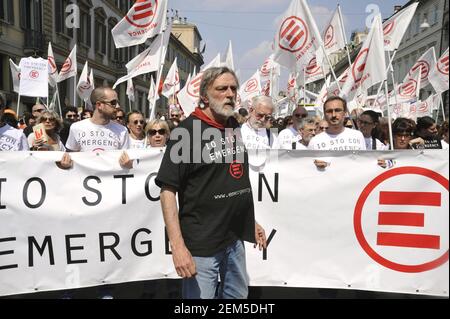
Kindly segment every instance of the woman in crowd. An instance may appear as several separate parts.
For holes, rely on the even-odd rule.
[[[357,126],[363,135],[365,139],[366,149],[369,150],[387,150],[388,148],[381,141],[376,138],[379,121],[380,114],[372,110],[368,110],[361,113],[357,121]]]
[[[126,121],[128,130],[129,131],[130,149],[141,149],[146,148],[146,142],[144,129],[146,124],[144,116],[141,112],[137,111],[133,111],[128,113],[126,117]]]
[[[417,118],[417,122],[415,136],[423,139],[425,144],[425,149],[442,149],[441,141],[438,135],[437,125],[434,119],[428,116]]]
[[[424,143],[423,139],[419,138],[414,138],[414,133],[416,129],[416,125],[414,121],[410,119],[404,118],[397,118],[392,125],[393,136],[394,148],[396,150],[400,150],[415,149],[423,147]]]
[[[43,124],[45,129],[45,135],[41,137],[37,138],[34,132],[28,136],[28,142],[32,150],[37,151],[64,151],[66,150],[63,144],[60,139],[59,132],[62,127],[62,121],[58,114],[52,111],[47,110],[42,113],[41,117],[37,119],[37,124]]]
[[[170,136],[170,132],[168,124],[164,121],[156,119],[148,123],[145,129],[145,131],[147,138],[147,146],[150,147],[161,147],[159,148],[165,147],[168,140]]]

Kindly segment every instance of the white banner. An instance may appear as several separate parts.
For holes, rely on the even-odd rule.
[[[352,289],[444,296],[449,296],[449,274],[448,255],[449,239],[448,152],[434,151],[335,153],[303,151],[260,153],[250,161],[256,219],[265,228],[268,239],[268,249],[261,252],[247,244],[247,266],[252,286],[308,287]],[[163,157],[159,150],[136,151],[129,156],[140,159],[130,171],[121,170],[118,162],[121,152],[87,153],[71,153],[75,166],[69,171],[60,170],[55,164],[63,154],[58,152],[3,152],[0,168],[0,286],[0,296],[162,278],[176,278],[169,247],[165,237],[163,220],[159,200],[159,188],[153,183]],[[331,165],[324,171],[317,170],[312,161],[319,157],[332,157]],[[383,169],[377,165],[377,158],[389,159],[391,169]]]
[[[41,58],[31,58],[22,58],[19,65],[19,69],[21,70],[20,82],[19,95],[24,96],[37,97],[41,97],[48,98],[48,61]]]

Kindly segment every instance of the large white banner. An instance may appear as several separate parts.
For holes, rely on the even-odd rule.
[[[19,65],[20,72],[20,80],[19,95],[24,96],[37,97],[41,97],[48,98],[48,61],[41,58],[35,58],[31,57],[29,58],[22,58]]]
[[[265,228],[269,242],[267,250],[261,252],[247,244],[247,266],[252,286],[323,287],[448,296],[449,280],[448,251],[449,241],[448,152],[436,151],[336,153],[301,151],[261,153],[251,159],[251,175],[257,220]],[[176,278],[159,203],[159,188],[153,184],[163,155],[159,150],[135,151],[130,156],[137,159],[134,170],[122,170],[117,162],[121,152],[89,153],[73,153],[74,168],[66,172],[55,165],[63,154],[55,152],[14,152],[1,154],[0,179],[0,295],[7,295],[162,278]],[[318,170],[312,162],[319,157],[332,157],[331,165],[324,171]],[[388,160],[389,168],[385,170],[376,164],[379,157]],[[216,196],[233,196],[227,193]]]

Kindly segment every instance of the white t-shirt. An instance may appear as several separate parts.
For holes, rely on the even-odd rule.
[[[445,143],[445,140],[441,140],[442,149],[445,150],[449,150],[449,145],[446,141]]]
[[[292,144],[301,141],[302,138],[300,134],[295,128],[291,127],[280,132],[278,138],[281,149],[293,150],[292,149]]]
[[[314,150],[322,150],[343,151],[362,150],[366,150],[366,144],[363,136],[361,132],[353,129],[346,128],[342,133],[335,135],[328,134],[327,132],[323,132],[316,136],[312,138],[309,144],[309,149]]]
[[[27,141],[26,137],[21,130],[16,129],[7,124],[0,128],[0,151],[29,151],[29,145]]]
[[[127,129],[123,126],[112,121],[105,125],[97,125],[92,122],[90,118],[85,120],[71,124],[70,131],[66,144],[66,148],[73,151],[79,151],[83,152],[96,151],[121,150],[129,148],[129,137]]]
[[[146,138],[145,138],[141,140],[137,140],[131,137],[131,134],[129,137],[129,149],[143,149],[147,148],[146,141],[147,141]]]
[[[376,139],[376,150],[389,150],[389,147],[382,143],[380,140]],[[372,147],[373,142],[373,138],[369,137],[371,138],[365,138],[366,150],[373,150]]]
[[[279,149],[278,139],[273,133],[272,135],[269,129],[270,139],[270,146],[269,143],[269,138],[267,133],[267,129],[263,128],[255,130],[247,122],[242,125],[241,131],[242,137],[244,144],[247,149]]]

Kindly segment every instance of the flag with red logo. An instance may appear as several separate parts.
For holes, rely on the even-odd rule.
[[[127,87],[126,94],[128,97],[129,101],[134,102],[135,100],[135,91],[133,81],[134,80],[130,79],[127,82]]]
[[[122,48],[142,44],[148,39],[160,33],[164,30],[166,22],[167,0],[137,0],[128,12],[126,16],[114,27],[111,33],[117,48]]]
[[[376,84],[384,81],[387,77],[386,71],[384,67],[386,64],[381,20],[381,16],[377,15],[374,19],[373,23],[367,38],[364,43],[358,55],[352,65],[341,93],[350,102],[357,94],[362,92],[364,93],[371,87]]]
[[[250,100],[255,97],[261,95],[262,88],[261,87],[261,80],[260,76],[259,71],[256,71],[256,72],[252,77],[242,84],[239,93],[240,99],[242,104],[247,101]]]
[[[312,58],[311,59],[299,75],[297,80],[302,86],[316,81],[325,78],[325,77],[329,70],[329,67],[327,67],[322,63],[323,62],[318,60],[316,56]],[[317,55],[320,56],[322,55]]]
[[[74,77],[77,75],[77,46],[75,45],[71,52],[65,61],[60,71],[58,79],[58,83],[63,81],[69,78]]]
[[[426,51],[417,61],[413,66],[405,77],[404,82],[408,80],[411,77],[415,77],[416,71],[420,68],[422,69],[421,78],[421,86],[422,88],[426,87],[429,83],[429,75],[432,69],[435,68],[436,62],[435,49],[432,47]]]
[[[390,95],[390,104],[403,103],[413,100],[417,100],[419,97],[421,85],[421,80],[423,71],[420,65],[419,68],[415,69],[413,73],[405,78],[404,82],[398,85],[396,89],[396,97],[394,96],[394,92],[390,92],[389,97]]]
[[[326,26],[323,35],[324,46],[325,50],[328,55],[336,52],[340,50],[345,48],[346,44],[345,43],[345,38],[343,32],[344,28],[343,28],[339,14],[338,7],[332,17],[330,21]]]
[[[305,0],[293,0],[288,9],[283,16],[275,37],[275,45],[274,60],[292,71],[299,70],[303,70],[304,66],[308,64],[322,46],[322,39],[308,5]]]
[[[433,87],[437,93],[442,93],[449,90],[449,47],[447,49],[436,63],[433,69],[432,68],[428,78]]]
[[[91,78],[88,73],[88,62],[86,61],[77,86],[77,92],[80,97],[83,101],[88,101],[90,98],[91,94],[94,89],[94,85]],[[91,72],[92,74],[92,69]]]
[[[162,95],[163,95],[168,98],[175,95],[179,90],[180,92],[180,80],[178,68],[177,63],[177,59],[176,57],[169,71],[163,84]]]
[[[9,60],[11,73],[13,81],[13,88],[14,92],[19,93],[20,83],[21,70],[20,70],[19,66],[14,63],[10,58]]]
[[[183,109],[185,115],[188,116],[192,113],[199,104],[200,94],[200,85],[203,77],[204,71],[212,67],[220,67],[221,63],[220,55],[219,53],[216,57],[195,76],[191,77],[186,83],[185,87],[181,90],[177,96],[180,104]]]
[[[261,67],[259,71],[260,71],[260,76],[263,80],[264,79],[270,78],[271,73],[275,72],[279,67],[279,65],[278,63],[274,61],[274,56],[272,53],[265,61]]]
[[[384,45],[385,51],[392,51],[397,50],[399,46],[408,27],[416,11],[419,2],[416,2],[400,11],[390,18],[383,23]]]
[[[57,85],[58,79],[58,71],[55,60],[54,55],[52,48],[51,42],[49,42],[48,49],[48,57],[49,71],[49,75],[48,80],[49,78],[49,84],[53,87],[55,87]]]

